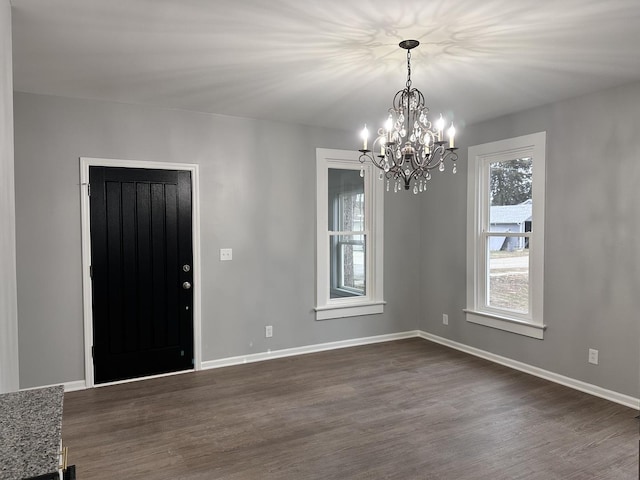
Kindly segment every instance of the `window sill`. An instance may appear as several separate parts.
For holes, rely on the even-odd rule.
[[[333,305],[317,307],[314,309],[316,313],[316,320],[326,320],[331,319],[365,315],[380,314],[384,312],[384,306],[386,302],[382,301],[370,301],[366,302],[361,302],[350,304]]]
[[[466,319],[468,322],[486,326],[538,339],[543,339],[546,326],[542,324],[537,324],[490,313],[466,309],[462,310],[466,313]]]

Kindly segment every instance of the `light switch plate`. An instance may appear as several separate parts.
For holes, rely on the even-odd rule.
[[[221,249],[220,250],[220,261],[228,261],[232,260],[232,249],[230,248],[223,248]]]

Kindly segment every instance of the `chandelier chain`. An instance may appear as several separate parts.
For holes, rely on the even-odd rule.
[[[411,62],[410,64],[411,57],[411,49],[407,50],[407,69],[408,71],[406,85],[407,89],[410,89],[412,84],[411,77]]]

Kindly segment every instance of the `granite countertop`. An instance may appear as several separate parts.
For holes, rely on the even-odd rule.
[[[58,471],[62,424],[63,402],[64,390],[63,385],[22,391],[0,395],[0,479],[5,480],[20,480]]]

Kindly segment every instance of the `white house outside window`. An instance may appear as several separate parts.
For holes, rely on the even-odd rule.
[[[544,214],[545,154],[546,132],[470,147],[468,157],[468,224],[467,247],[467,302],[466,317],[468,321],[542,339],[544,330],[543,318]]]
[[[382,184],[375,179],[372,165],[365,165],[364,176],[361,176],[361,165],[356,152],[324,149],[317,149],[317,295],[316,316],[317,320],[379,313],[383,312],[382,287]]]

